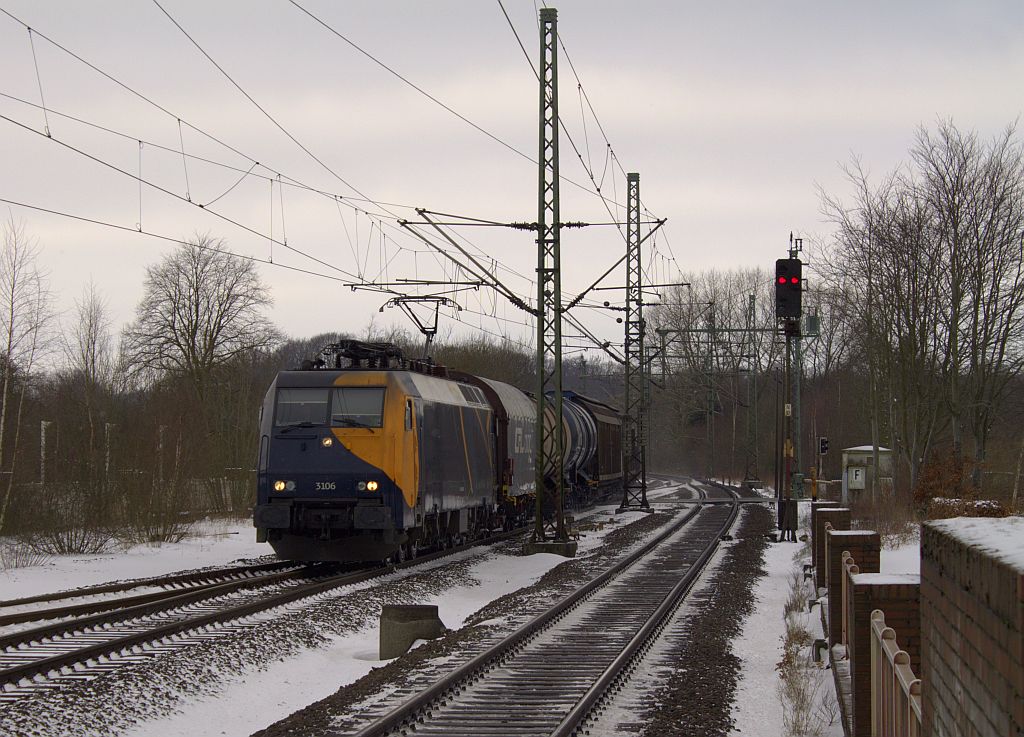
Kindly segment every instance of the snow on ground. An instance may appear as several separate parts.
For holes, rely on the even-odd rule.
[[[247,670],[229,675],[229,686],[204,699],[186,705],[167,717],[142,724],[126,734],[132,737],[164,737],[171,734],[188,734],[192,737],[210,737],[224,735],[247,735],[285,717],[307,705],[332,694],[343,685],[353,682],[374,668],[388,662],[377,660],[378,630],[375,626],[333,640],[328,648],[307,650],[297,657],[276,663],[271,670]],[[459,556],[480,556],[469,571],[469,577],[479,583],[448,589],[421,603],[438,605],[440,619],[451,629],[459,628],[467,617],[490,601],[536,582],[549,570],[566,560],[560,556],[549,554],[513,556],[477,549],[455,554]],[[578,556],[585,555],[599,547],[604,535],[644,515],[636,512],[617,515],[618,523],[587,533],[580,541]],[[613,506],[597,508],[592,516],[599,519],[614,511]]]
[[[918,574],[920,570],[920,550],[919,541],[915,540],[894,549],[882,549],[880,557],[880,573],[887,574]]]
[[[41,566],[0,570],[0,599],[13,599],[120,580],[150,577],[187,569],[226,565],[240,558],[254,558],[272,553],[269,545],[255,542],[255,531],[250,522],[206,520],[193,526],[192,536],[179,543],[134,546],[126,550],[97,554],[54,557]]]
[[[781,659],[785,625],[783,618],[783,609],[790,590],[790,579],[794,566],[794,556],[802,547],[787,543],[769,545],[765,553],[764,566],[767,573],[759,581],[755,588],[756,609],[744,623],[741,635],[733,642],[732,651],[744,664],[738,684],[732,714],[735,723],[732,734],[754,736],[783,734],[783,712],[777,686],[779,680],[776,666]]]
[[[276,663],[271,670],[244,670],[228,675],[229,686],[203,700],[187,704],[166,718],[141,724],[128,734],[134,737],[164,737],[169,734],[210,735],[246,735],[280,719],[354,681],[385,662],[377,659],[378,632],[376,626],[334,639],[329,647],[304,651],[300,656]],[[10,599],[119,580],[154,576],[186,569],[225,565],[241,558],[255,558],[273,553],[268,545],[257,543],[250,522],[206,522],[194,526],[195,536],[176,544],[144,545],[102,554],[53,557],[45,565],[0,571],[0,599]],[[422,603],[438,604],[440,618],[450,629],[461,627],[467,617],[492,600],[532,584],[565,559],[556,555],[510,556],[478,548],[444,559],[450,561],[457,557],[476,558],[469,575],[479,583],[449,589]],[[644,516],[639,511],[615,515],[615,522],[585,533],[579,542],[579,557],[598,549],[607,533]],[[595,508],[577,519],[607,520],[614,517],[615,504]],[[675,493],[680,487],[674,484],[652,488],[649,495],[652,500]]]
[[[745,663],[732,713],[735,723],[733,734],[740,735],[783,734],[782,706],[777,687],[779,680],[776,667],[783,655],[782,646],[785,629],[783,611],[790,589],[790,577],[799,564],[794,558],[802,548],[782,543],[771,545],[766,552],[764,564],[768,574],[759,581],[755,591],[756,609],[745,622],[741,636],[733,643],[733,651]],[[918,574],[920,567],[919,541],[915,540],[894,549],[881,550],[880,570],[884,574]],[[822,637],[819,614],[816,608],[812,614],[803,616],[815,637]],[[836,734],[842,734],[841,725],[835,724]]]

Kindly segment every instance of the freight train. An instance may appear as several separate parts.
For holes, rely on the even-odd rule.
[[[260,434],[254,524],[259,542],[269,542],[280,558],[301,561],[348,561],[401,560],[413,557],[421,550],[448,546],[495,529],[508,529],[524,523],[534,508],[536,477],[534,461],[537,417],[536,398],[507,383],[452,370],[424,361],[406,360],[393,344],[344,341],[327,346],[317,360],[304,362],[299,370],[280,372],[268,390],[260,412]],[[563,427],[565,442],[564,484],[568,506],[582,505],[622,482],[621,417],[615,408],[573,392],[564,392]],[[555,468],[545,469],[545,484],[551,484]]]

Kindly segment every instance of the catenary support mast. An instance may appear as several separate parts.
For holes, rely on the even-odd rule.
[[[633,509],[648,509],[646,470],[646,403],[647,365],[644,348],[646,327],[643,315],[643,295],[640,220],[640,178],[638,173],[628,173],[627,178],[627,232],[625,345],[625,424],[623,436],[623,497],[618,511]]]
[[[538,386],[536,448],[536,518],[533,538],[535,542],[550,540],[560,544],[569,541],[564,516],[564,458],[565,440],[563,427],[561,298],[560,275],[559,149],[558,144],[557,47],[557,12],[553,7],[540,10],[540,125],[539,134],[537,307],[537,364]],[[544,495],[550,491],[554,517],[550,531],[545,524]],[[547,474],[553,487],[545,489]],[[546,420],[548,412],[554,416]]]

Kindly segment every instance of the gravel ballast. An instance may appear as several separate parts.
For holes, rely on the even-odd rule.
[[[746,506],[733,541],[724,551],[722,558],[704,585],[693,592],[688,603],[689,612],[682,626],[680,635],[673,638],[671,658],[675,665],[651,695],[650,706],[643,715],[643,734],[652,737],[668,735],[729,735],[733,725],[730,713],[742,664],[731,648],[731,642],[741,632],[744,619],[754,610],[754,584],[764,575],[763,556],[769,543],[768,533],[775,528],[772,514],[765,506]]]
[[[334,694],[256,733],[261,737],[280,737],[299,734],[313,737],[337,731],[351,731],[374,707],[391,700],[398,702],[436,680],[441,674],[449,672],[580,586],[627,555],[632,549],[673,518],[671,514],[653,513],[608,534],[597,552],[584,558],[570,559],[546,573],[536,584],[496,599],[468,618],[463,628],[413,650],[405,656],[379,668]]]

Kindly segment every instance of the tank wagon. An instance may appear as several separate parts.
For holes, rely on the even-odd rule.
[[[419,550],[447,546],[494,529],[519,526],[533,510],[536,479],[534,453],[537,411],[534,397],[509,384],[423,362],[405,360],[391,344],[345,341],[326,347],[318,360],[305,362],[299,370],[280,372],[267,391],[260,413],[260,436],[254,521],[258,540],[269,542],[281,558],[306,561],[366,561],[414,557]],[[582,504],[621,480],[621,421],[615,408],[566,391],[563,414],[566,443],[565,479],[570,504]]]

